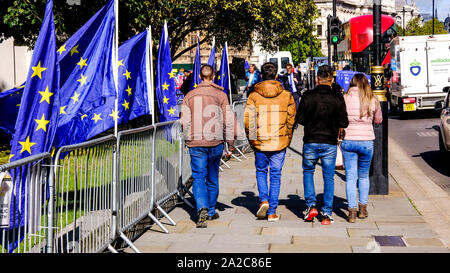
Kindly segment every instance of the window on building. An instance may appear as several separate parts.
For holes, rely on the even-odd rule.
[[[322,36],[322,25],[317,25],[317,34],[318,36]]]

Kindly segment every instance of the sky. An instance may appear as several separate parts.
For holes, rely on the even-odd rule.
[[[437,12],[438,18],[440,21],[444,21],[446,17],[450,14],[450,0],[434,0],[435,4],[435,10],[437,7]],[[425,12],[428,13],[432,14],[432,0],[414,0],[421,13]]]

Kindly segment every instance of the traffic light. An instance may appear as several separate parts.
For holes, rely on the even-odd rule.
[[[342,31],[341,28],[341,22],[338,17],[330,17],[329,20],[330,24],[329,37],[330,35],[329,40],[330,42],[335,45],[339,44],[342,39],[341,38]]]

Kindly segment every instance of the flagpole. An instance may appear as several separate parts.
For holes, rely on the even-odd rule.
[[[146,72],[148,96],[149,104],[149,110],[151,111],[152,125],[155,123],[155,119],[154,98],[153,77],[153,67],[152,40],[152,32],[151,27],[150,25],[147,29],[147,41],[146,45],[147,47],[146,51],[147,55],[146,64]]]
[[[230,71],[228,58],[229,56],[228,51],[227,42],[225,42],[226,53],[227,61],[226,59],[227,65],[228,75],[229,89],[230,105],[232,105],[233,101],[232,101],[231,84],[231,71]]]
[[[115,33],[113,51],[113,65],[114,69],[113,70],[115,85],[116,94],[115,103],[115,112],[116,118],[114,118],[114,134],[117,139],[118,133],[118,95],[119,91],[118,84],[118,35],[118,22],[119,24],[118,15],[118,0],[114,1],[115,24]]]

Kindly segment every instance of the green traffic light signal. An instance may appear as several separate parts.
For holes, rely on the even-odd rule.
[[[333,36],[332,38],[332,42],[335,43],[337,43],[339,39],[338,36]]]

